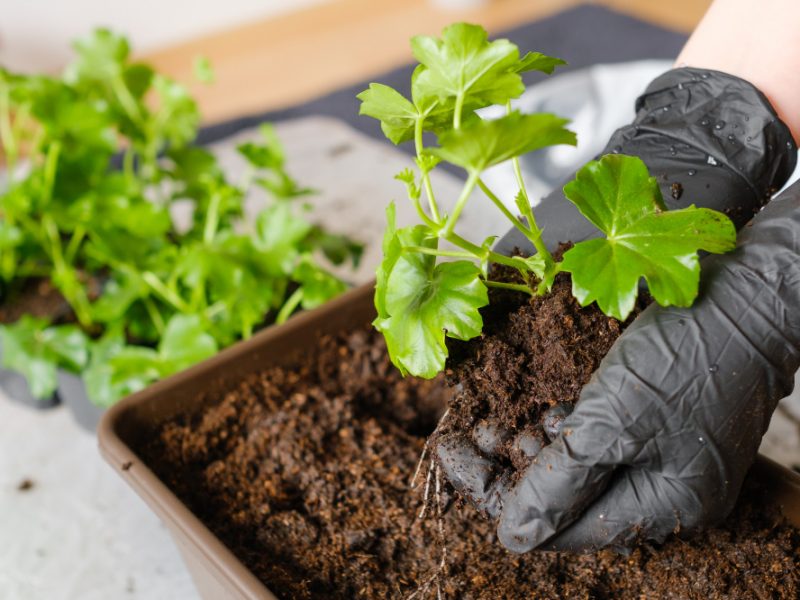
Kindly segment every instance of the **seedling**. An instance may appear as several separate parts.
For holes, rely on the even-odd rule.
[[[378,119],[386,136],[395,144],[414,140],[417,166],[396,176],[403,182],[421,223],[397,229],[394,204],[388,206],[382,261],[378,269],[375,300],[378,316],[373,324],[384,334],[392,361],[404,373],[429,378],[442,371],[448,354],[446,337],[465,341],[480,335],[483,325],[480,308],[488,304],[487,287],[500,287],[538,296],[548,293],[558,273],[570,273],[573,294],[583,307],[595,301],[603,313],[624,321],[634,308],[640,278],[644,278],[655,301],[663,305],[690,306],[698,294],[699,274],[698,249],[713,253],[725,253],[735,247],[735,227],[723,213],[693,206],[672,212],[666,209],[658,185],[639,158],[610,154],[585,165],[564,188],[565,195],[605,236],[577,243],[558,261],[542,242],[542,230],[534,215],[519,164],[520,155],[556,144],[576,145],[576,135],[566,128],[567,121],[551,114],[523,114],[512,109],[510,102],[525,90],[521,73],[534,70],[549,74],[565,61],[532,51],[521,57],[518,47],[505,39],[491,41],[482,27],[459,22],[444,29],[441,38],[417,36],[410,43],[418,65],[411,78],[411,100],[392,88],[375,82],[360,94],[361,113]],[[532,257],[506,256],[491,250],[494,239],[472,240],[456,232],[459,218],[477,188],[537,249]],[[465,184],[448,213],[434,191],[430,174],[442,161],[465,170]],[[481,178],[486,168],[511,160],[519,189],[513,201],[520,216],[515,215]],[[494,282],[487,277],[490,262],[510,267],[520,274],[520,283]],[[474,111],[495,104],[506,105],[506,115],[494,120],[483,120]],[[422,137],[426,131],[437,135],[437,145],[426,148]]]

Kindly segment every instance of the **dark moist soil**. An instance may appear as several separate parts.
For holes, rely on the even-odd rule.
[[[436,572],[442,556],[435,519],[416,519],[421,503],[422,485],[410,492],[408,485],[424,443],[450,398],[444,381],[403,380],[389,363],[381,337],[366,328],[324,340],[292,369],[271,368],[247,378],[234,390],[210,400],[209,408],[197,416],[179,416],[158,428],[141,451],[148,464],[279,598],[351,599],[356,598],[405,598],[425,585]],[[450,599],[583,598],[633,599],[648,598],[797,598],[800,591],[800,531],[786,524],[753,480],[748,480],[737,508],[723,525],[689,541],[671,539],[657,549],[645,543],[626,558],[606,551],[587,556],[534,552],[520,556],[507,553],[496,540],[493,525],[469,506],[456,503],[444,517],[448,565],[440,580],[442,596]],[[570,391],[542,384],[534,396],[547,402]],[[415,598],[436,598],[435,584]],[[580,373],[591,370],[589,365],[573,367]]]
[[[467,342],[449,341],[450,357],[447,364],[447,380],[458,392],[453,396],[447,421],[437,434],[461,433],[469,436],[477,424],[488,425],[503,432],[506,444],[497,450],[496,458],[506,458],[521,472],[532,460],[512,450],[512,442],[517,434],[524,430],[545,445],[549,442],[542,427],[547,410],[559,404],[570,407],[578,400],[581,390],[625,328],[647,304],[647,298],[640,299],[633,313],[624,324],[603,314],[595,304],[582,308],[572,294],[570,278],[565,274],[560,274],[548,296],[532,297],[491,287],[489,294],[490,303],[483,311],[484,331],[481,336]],[[495,267],[491,279],[518,284],[516,271]]]
[[[30,279],[19,289],[13,290],[6,296],[0,297],[0,324],[11,324],[26,314],[39,318],[46,318],[56,322],[73,321],[73,313],[61,294],[48,279]]]

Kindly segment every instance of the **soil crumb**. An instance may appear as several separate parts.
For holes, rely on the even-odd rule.
[[[24,478],[17,486],[17,490],[20,492],[27,492],[31,490],[35,487],[35,482],[28,478]]]
[[[389,362],[381,336],[365,328],[334,338],[323,338],[314,352],[302,357],[293,369],[270,368],[241,382],[237,388],[212,399],[201,414],[177,416],[149,436],[141,452],[155,471],[277,596],[284,599],[406,598],[419,589],[416,599],[438,597],[431,577],[437,573],[442,551],[434,519],[418,519],[423,485],[410,492],[408,485],[426,439],[452,397],[443,379],[428,381],[401,378]],[[737,508],[722,525],[690,540],[670,539],[661,548],[645,544],[626,557],[606,551],[591,555],[534,552],[523,555],[508,554],[496,540],[494,526],[469,506],[456,502],[444,518],[448,562],[439,579],[442,597],[451,599],[580,598],[623,599],[660,598],[797,598],[800,591],[800,531],[786,524],[777,508],[769,505],[758,481],[749,477]],[[533,404],[547,403],[574,391],[552,388],[543,383],[531,396]],[[519,394],[518,384],[509,384],[507,394]]]

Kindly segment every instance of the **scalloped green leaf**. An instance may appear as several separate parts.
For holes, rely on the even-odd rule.
[[[644,278],[654,299],[661,305],[690,306],[698,294],[700,267],[697,252],[725,253],[735,248],[736,232],[733,223],[722,213],[692,206],[681,210],[667,211],[655,178],[649,176],[646,165],[638,158],[622,155],[606,155],[598,161],[591,161],[577,173],[576,178],[565,186],[564,193],[578,208],[580,212],[605,234],[606,238],[581,242],[565,253],[560,269],[571,273],[574,295],[583,306],[595,301],[604,313],[621,320],[625,320],[634,308],[640,279]]]
[[[491,166],[544,147],[561,144],[576,145],[576,134],[564,127],[569,121],[551,114],[525,114],[515,111],[496,120],[480,120],[470,123],[459,129],[446,132],[440,136],[440,147],[431,149],[430,152],[442,159],[472,172],[478,173]]]
[[[480,278],[481,271],[478,266],[468,261],[459,261],[436,264],[435,257],[421,252],[403,251],[403,247],[436,247],[436,239],[427,227],[417,226],[396,231],[386,247],[390,251],[385,257],[376,297],[379,314],[373,325],[384,334],[392,362],[404,373],[431,379],[443,369],[448,354],[445,337],[467,340],[480,335],[483,324],[479,309],[488,303],[487,288]]]

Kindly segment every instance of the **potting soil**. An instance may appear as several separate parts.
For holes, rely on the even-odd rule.
[[[402,378],[388,360],[382,337],[366,328],[322,340],[314,352],[298,360],[293,368],[269,368],[242,381],[238,387],[212,400],[203,413],[179,416],[161,426],[142,451],[149,465],[278,597],[327,599],[437,597],[472,599],[559,598],[797,598],[800,591],[800,531],[785,522],[776,507],[769,506],[754,482],[749,482],[734,513],[721,526],[689,540],[671,539],[659,547],[644,544],[627,557],[604,551],[591,555],[533,552],[523,555],[510,554],[496,540],[493,526],[466,503],[456,502],[443,517],[443,540],[433,511],[418,519],[424,486],[408,487],[425,441],[453,394],[441,378],[430,381]],[[534,403],[577,393],[576,378],[591,372],[593,365],[574,363],[564,381],[549,376],[540,382],[523,380]],[[618,333],[614,325],[599,318],[578,316],[579,321],[594,331],[579,337],[605,348]],[[492,383],[473,382],[476,390]],[[516,419],[512,411],[502,418]]]

